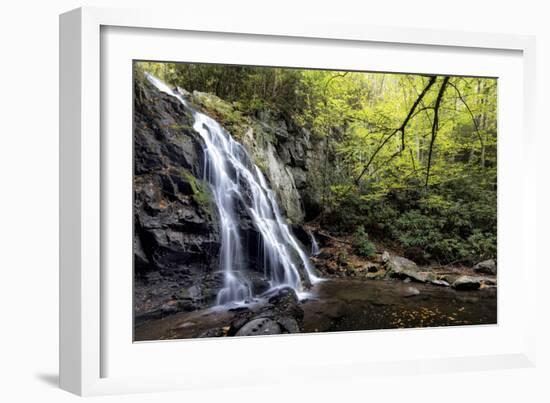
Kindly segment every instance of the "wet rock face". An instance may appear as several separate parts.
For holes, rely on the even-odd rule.
[[[274,146],[269,142],[265,149],[265,156],[267,164],[267,175],[274,190],[277,194],[282,207],[286,213],[287,217],[293,222],[303,222],[304,216],[300,196],[297,189],[295,181],[290,168],[281,161]]]
[[[321,172],[323,171],[325,159],[324,156],[325,150],[324,143],[314,139],[310,132],[303,128],[298,127],[292,123],[284,123],[285,132],[284,136],[278,135],[276,145],[277,153],[281,158],[294,182],[297,193],[299,197],[301,212],[301,219],[298,221],[294,220],[295,223],[312,220],[320,214],[322,210],[321,199]]]
[[[251,121],[249,126],[247,126],[240,140],[250,154],[265,176],[277,198],[279,206],[284,214],[291,222],[300,223],[304,221],[304,213],[298,186],[290,166],[288,165],[290,158],[274,145],[278,138],[275,133],[279,133],[283,130],[274,123],[258,122]]]
[[[195,178],[202,178],[203,156],[201,139],[193,129],[193,117],[177,100],[156,90],[146,81],[137,82],[135,88],[134,131],[134,250],[135,290],[135,309],[138,316],[145,313],[163,316],[173,311],[194,309],[214,300],[221,279],[212,275],[204,276],[212,271],[212,263],[216,262],[220,246],[220,240],[216,209],[211,200],[208,184]]]
[[[300,127],[283,117],[268,111],[257,112],[253,118],[250,125],[242,137],[242,142],[259,163],[278,198],[280,206],[290,221],[296,225],[312,219],[319,215],[321,211],[320,177],[321,167],[324,161],[324,145],[317,140],[305,129]]]

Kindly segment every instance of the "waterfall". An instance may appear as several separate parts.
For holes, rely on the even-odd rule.
[[[317,256],[320,252],[319,246],[313,233],[310,229],[309,232],[308,230],[311,240],[311,256]]]
[[[301,264],[310,283],[315,283],[321,280],[314,273],[313,268],[307,256],[292,233],[280,210],[274,194],[260,169],[254,164],[245,148],[235,140],[220,124],[210,117],[191,108],[181,95],[153,76],[147,74],[148,80],[159,90],[175,97],[192,112],[194,119],[193,127],[204,141],[205,164],[204,169],[204,178],[210,185],[215,203],[219,213],[221,234],[220,267],[224,274],[224,287],[218,292],[217,305],[248,300],[253,296],[249,282],[240,272],[244,267],[244,253],[239,230],[239,209],[245,209],[249,214],[255,227],[260,234],[264,275],[269,279],[271,288],[289,286],[298,291],[303,290],[299,268]]]

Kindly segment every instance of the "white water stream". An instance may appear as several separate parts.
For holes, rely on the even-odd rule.
[[[317,241],[312,231],[310,231],[312,230],[308,231],[311,239],[311,256],[315,256],[319,255],[320,251]]]

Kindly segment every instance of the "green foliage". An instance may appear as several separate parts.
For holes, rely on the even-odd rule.
[[[301,84],[302,70],[277,68],[260,68],[248,66],[178,63],[137,62],[140,68],[151,73],[166,82],[184,88],[189,92],[198,91],[213,94],[229,102],[236,102],[240,109],[246,113],[252,114],[257,111],[271,108],[290,115],[300,106],[303,92],[297,89]]]
[[[215,95],[225,102],[210,96],[204,96],[205,107],[221,118],[225,126],[237,136],[265,111],[309,132],[313,141],[323,145],[322,163],[315,172],[309,172],[310,185],[322,195],[323,209],[321,224],[336,234],[353,234],[356,228],[363,226],[373,238],[405,248],[412,247],[420,248],[433,259],[441,262],[474,261],[496,256],[497,83],[495,79],[471,77],[435,77],[416,75],[273,68],[263,67],[140,62],[134,65],[137,76],[146,70],[167,82],[192,92],[197,91]],[[300,130],[294,130],[293,135],[302,135]],[[274,143],[277,139],[265,139]]]
[[[491,258],[495,258],[497,254],[497,239],[496,234],[490,232],[482,233],[480,229],[476,229],[468,238],[469,247],[473,253],[477,258],[476,260],[485,260]]]
[[[375,254],[376,248],[374,244],[370,241],[366,232],[365,231],[363,226],[358,226],[353,236],[353,249],[356,254],[362,256],[366,257],[370,257]]]
[[[351,194],[335,209],[323,217],[322,225],[335,233],[351,233],[359,224],[359,236],[364,227],[376,239],[405,248],[417,247],[422,249],[428,257],[441,263],[448,263],[456,261],[471,263],[496,256],[496,193],[492,188],[482,184],[476,176],[432,188],[428,194],[425,190],[417,191],[413,186],[392,190],[386,194],[377,198],[361,197],[356,194]],[[353,238],[359,238],[356,233]]]
[[[347,265],[348,263],[348,255],[346,251],[340,251],[337,256],[337,260],[340,265]]]

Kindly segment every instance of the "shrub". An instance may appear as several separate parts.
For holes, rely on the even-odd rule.
[[[374,244],[368,239],[368,235],[365,231],[363,226],[358,226],[353,236],[353,249],[356,254],[361,256],[368,257],[372,256],[376,252],[376,248]]]
[[[497,252],[497,242],[496,235],[489,233],[483,233],[477,229],[468,239],[469,245],[471,249],[471,254],[475,256],[477,261],[484,260],[492,258],[496,258]]]
[[[337,258],[338,263],[341,265],[347,265],[348,263],[348,255],[345,251],[341,251],[343,252],[338,253]]]
[[[474,177],[465,183],[456,183],[440,187],[432,187],[429,193],[413,192],[407,189],[396,189],[377,197],[367,197],[368,195],[350,195],[344,204],[330,216],[330,230],[350,233],[357,227],[354,239],[362,239],[365,229],[371,237],[385,243],[393,243],[405,249],[412,248],[422,249],[428,258],[443,264],[460,261],[464,263],[474,262],[496,257],[497,248],[496,241],[496,192],[478,184]],[[361,251],[361,242],[356,240],[353,247]]]

